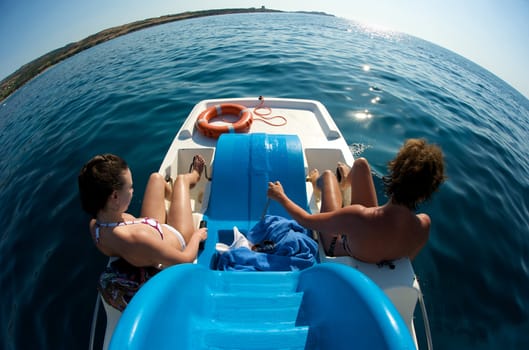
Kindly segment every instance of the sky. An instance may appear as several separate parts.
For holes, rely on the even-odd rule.
[[[529,0],[312,0],[194,0],[190,1],[166,0],[0,0],[0,79],[5,78],[23,65],[48,52],[108,28],[147,18],[190,11],[224,8],[238,8],[261,7],[289,11],[321,11],[365,24],[409,34],[431,42],[457,53],[490,71],[529,98]]]

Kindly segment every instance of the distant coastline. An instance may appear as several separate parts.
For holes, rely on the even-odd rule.
[[[77,42],[69,44],[63,47],[50,52],[26,64],[0,82],[0,102],[4,100],[10,95],[36,76],[44,71],[48,68],[82,51],[104,42],[126,34],[146,28],[175,21],[199,17],[230,14],[245,13],[268,12],[284,12],[279,10],[267,9],[263,7],[261,8],[233,9],[221,9],[187,12],[142,20],[123,25],[110,28],[97,33]],[[302,13],[321,15],[329,15],[321,12],[306,12],[298,11]]]

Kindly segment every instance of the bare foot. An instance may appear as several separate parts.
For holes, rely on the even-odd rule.
[[[204,169],[205,163],[205,162],[204,158],[200,155],[195,155],[193,158],[192,164],[190,166],[190,173],[195,172],[198,174],[199,180],[201,176]]]
[[[205,166],[205,162],[204,158],[200,155],[195,155],[190,166],[189,174],[193,176],[193,177],[190,184],[192,188],[200,179],[203,172]]]
[[[314,169],[310,171],[306,179],[307,182],[311,182],[314,188],[314,189],[318,188],[317,183],[317,181],[320,175],[318,169]]]
[[[321,191],[319,186],[318,185],[318,180],[320,176],[318,169],[314,169],[310,171],[308,176],[307,177],[307,182],[311,182],[313,187],[315,199],[318,201],[320,200]]]
[[[336,173],[337,179],[339,183],[341,191],[342,190],[343,192],[348,186],[349,188],[350,184],[347,180],[349,173],[351,169],[345,164],[341,162],[338,162]]]

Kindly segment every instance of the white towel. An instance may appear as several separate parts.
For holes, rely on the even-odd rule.
[[[239,230],[235,225],[233,228],[234,238],[232,244],[228,246],[227,244],[221,243],[217,243],[216,246],[216,251],[221,254],[229,250],[243,247],[248,249],[251,250],[252,245],[244,235]]]

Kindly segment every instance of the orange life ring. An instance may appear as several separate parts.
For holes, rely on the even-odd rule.
[[[226,104],[215,105],[208,108],[199,115],[196,122],[197,129],[205,136],[217,139],[224,133],[241,133],[248,132],[253,122],[253,117],[251,111],[243,105],[226,103]],[[216,125],[210,124],[210,120],[223,115],[234,115],[240,117],[237,121],[223,125]]]

